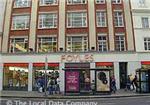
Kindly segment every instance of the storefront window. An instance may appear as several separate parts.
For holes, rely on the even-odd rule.
[[[4,90],[27,90],[28,88],[28,64],[10,64],[12,65],[8,64],[4,64],[4,70],[3,75],[4,73],[3,78],[3,86]]]
[[[45,82],[45,64],[43,63],[34,63],[33,66],[33,90],[36,90],[37,91],[39,86],[43,88],[44,90]],[[46,71],[46,76],[47,74],[46,78],[47,82],[46,80],[47,83],[45,84],[49,85],[48,82],[50,80],[51,80],[55,81],[55,84],[58,84],[59,80],[59,64],[57,63],[50,63],[52,64],[48,64],[48,69]]]

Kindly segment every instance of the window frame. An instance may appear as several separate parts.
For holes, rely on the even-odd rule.
[[[58,40],[56,36],[40,36],[38,37],[37,38],[37,51],[38,53],[42,53],[55,52],[57,51]],[[40,50],[40,47],[42,50],[42,46],[46,43],[48,43],[48,45],[51,45],[52,43],[52,49],[51,50],[49,49],[50,50],[46,49],[49,50],[44,52],[40,51],[42,52],[38,51]],[[54,52],[54,50],[54,43],[56,43],[56,47]],[[41,39],[44,38],[51,38],[51,41],[47,39]],[[41,43],[41,46],[40,45]]]
[[[114,27],[124,27],[125,26],[124,19],[123,11],[121,10],[114,10],[113,15],[114,13],[114,18],[113,16],[114,20]],[[121,15],[118,14],[121,13]],[[116,22],[117,20],[117,24]],[[120,26],[120,24],[121,24],[121,25]]]
[[[17,14],[17,15],[14,15],[12,16],[12,22],[11,22],[11,30],[27,30],[30,29],[30,15],[29,14]],[[24,27],[23,28],[17,28],[17,26],[18,24],[24,24]],[[26,18],[23,18],[23,17],[26,17]],[[24,19],[24,21],[23,20]],[[20,21],[22,21],[20,22]],[[19,17],[20,17],[20,18]],[[20,23],[19,22],[20,22]],[[22,23],[21,23],[22,22]]]
[[[88,26],[87,24],[88,24],[87,20],[88,22],[87,17],[87,11],[70,11],[68,12],[67,13],[67,28],[84,28]],[[81,21],[80,24],[81,22],[81,26],[75,26],[76,23],[73,22],[77,22],[76,21],[78,21],[78,22]],[[78,14],[78,16],[80,12],[81,17],[79,16],[80,17],[75,17],[72,15]],[[76,20],[74,19],[77,18],[81,18],[81,20]],[[85,17],[85,27],[84,24],[84,19]],[[69,17],[69,15],[70,15],[70,16]],[[85,15],[86,16],[84,16],[84,15]],[[70,22],[69,23],[69,21],[70,21]],[[70,25],[69,26],[69,24],[70,24]]]
[[[58,5],[58,0],[54,0],[52,1],[56,3],[49,4],[51,3],[46,4],[45,1],[46,0],[39,0],[39,6],[47,6],[54,5]]]
[[[150,51],[150,37],[144,37],[144,50],[146,51]]]
[[[142,24],[141,22],[142,28],[150,28],[149,22],[150,24],[149,19],[149,17],[141,17],[141,20]]]
[[[67,5],[76,5],[83,4],[81,5],[86,4],[87,4],[87,0],[80,0],[80,3],[76,3],[72,0],[67,0]],[[82,2],[85,1],[85,3]],[[68,2],[71,1],[70,3]]]
[[[69,52],[84,52],[88,51],[88,37],[86,36],[80,36],[75,35],[71,36],[67,36],[66,39],[66,51]],[[81,38],[81,41],[78,40],[79,43],[81,43],[81,48],[77,49],[73,48],[73,43],[77,43],[78,42],[74,42],[73,39],[74,38],[78,38],[76,37]],[[76,51],[74,50],[78,50],[81,49],[81,51]],[[86,47],[85,48],[85,46],[86,46]]]
[[[124,33],[117,33],[115,34],[115,51],[126,51],[128,49],[126,48],[126,38]],[[118,41],[116,37],[119,37],[119,40]],[[120,38],[123,37],[123,40]],[[122,45],[125,46],[122,48]],[[117,48],[117,44],[119,47]],[[124,43],[122,44],[122,42]],[[117,43],[118,42],[118,43]],[[123,50],[122,50],[123,49]]]
[[[12,37],[9,39],[9,53],[27,53],[28,52],[28,47],[29,47],[29,40],[28,40],[28,37]],[[26,51],[23,52],[19,50],[19,51],[17,51],[15,50],[16,46],[15,45],[18,42],[16,41],[17,39],[23,39],[23,42],[19,42],[20,43],[22,44],[23,43],[24,44],[24,47],[27,47],[26,49]],[[27,45],[26,44],[27,44]],[[25,49],[25,48],[24,49]]]
[[[99,10],[97,11],[96,12],[96,23],[97,27],[107,27],[107,14],[105,10]],[[103,19],[102,20],[103,16],[102,18],[103,14],[101,13],[104,13],[104,19],[105,21],[104,22],[102,21]],[[99,13],[101,14],[97,15],[99,11]],[[99,19],[97,18],[100,18],[100,21],[98,21]],[[99,16],[101,17],[98,17]],[[104,25],[103,26],[103,24],[104,24]]]
[[[51,12],[51,13],[41,13],[38,15],[38,29],[54,29],[58,27],[58,15],[57,12]],[[51,18],[53,21],[51,23],[53,23],[52,26],[46,27],[46,25],[44,25],[44,22],[45,20],[44,19],[46,19],[45,16],[48,16],[49,15],[49,16],[52,16],[53,18]],[[42,24],[40,24],[40,21]],[[41,25],[41,28],[40,25]],[[49,23],[50,23],[50,22]],[[56,25],[56,26],[55,26]]]
[[[106,0],[95,0],[96,4],[105,4],[106,2]]]
[[[98,34],[97,37],[97,43],[98,51],[101,52],[107,52],[108,50],[108,38],[107,34]],[[106,39],[107,40],[101,39],[103,40],[99,40],[99,37],[105,37]],[[100,50],[100,44],[102,46],[102,50]],[[105,47],[106,49],[107,50],[104,49]]]
[[[24,6],[22,5],[20,7],[20,5],[17,5],[17,2],[16,4],[17,0],[14,0],[14,3],[13,8],[26,8],[31,7],[31,2],[33,1],[29,0],[20,0],[20,2],[21,4],[24,4],[22,3],[21,2],[26,1],[27,3],[28,4]]]

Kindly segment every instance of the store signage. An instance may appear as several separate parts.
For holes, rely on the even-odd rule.
[[[92,54],[78,55],[74,55],[70,54],[66,55],[68,54],[64,55],[62,55],[61,58],[61,62],[93,62],[94,60],[94,58]]]
[[[79,90],[79,72],[75,71],[66,71],[66,91],[69,92],[78,92]]]

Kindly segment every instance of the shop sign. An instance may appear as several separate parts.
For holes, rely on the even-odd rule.
[[[66,91],[69,92],[78,92],[79,90],[79,72],[75,71],[66,71]]]
[[[61,58],[61,62],[94,62],[94,58],[92,54],[78,55],[77,55],[67,54],[69,55],[65,54],[67,55],[62,55]]]
[[[100,92],[105,92],[110,91],[110,84],[109,71],[97,71],[96,74],[96,90]]]

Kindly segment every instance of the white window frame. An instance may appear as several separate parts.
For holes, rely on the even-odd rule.
[[[141,17],[142,27],[143,28],[150,28],[149,25],[149,17]]]
[[[115,10],[114,13],[114,26],[117,27],[124,27],[124,20],[123,11],[119,10]],[[118,14],[122,13],[121,14],[121,15]]]
[[[97,27],[107,27],[107,18],[106,20],[107,16],[105,15],[107,15],[105,10],[101,11],[96,11],[96,19]],[[104,17],[104,22],[103,20]],[[98,16],[99,16],[99,17],[98,18]],[[98,21],[99,20],[101,21]]]
[[[84,52],[88,51],[88,37],[86,36],[81,36],[75,35],[77,36],[67,36],[66,38],[67,42],[66,40],[67,46],[66,48],[67,52]],[[73,38],[75,38],[76,37],[81,37],[82,38],[81,41],[82,45],[80,46],[82,46],[81,51],[73,51],[75,50],[79,50],[77,49],[73,49]],[[78,41],[80,42],[79,39]],[[85,46],[86,46],[86,47],[85,48]]]
[[[49,0],[39,0],[39,5],[42,6],[57,5],[58,5],[58,0],[52,0],[54,1],[50,0],[53,2],[54,3],[48,2]]]
[[[108,51],[108,39],[107,34],[98,34],[97,39],[98,51],[103,52]],[[99,37],[105,37],[106,39],[107,40],[101,39],[103,40],[99,40]],[[100,44],[102,46],[102,50],[99,49]],[[106,47],[106,51],[105,49]]]
[[[146,0],[138,0],[139,7],[146,7]]]
[[[80,11],[80,12],[67,12],[67,28],[79,28],[79,27],[87,27],[87,12],[84,11]],[[75,25],[78,25],[76,24],[77,22],[82,25],[81,26],[75,26]],[[82,16],[79,16],[79,17],[75,16],[76,13],[79,15],[79,14]],[[76,17],[78,20],[75,20]],[[85,23],[84,23],[84,19],[85,19]],[[81,18],[81,20],[79,19],[78,18]],[[69,25],[69,23],[71,24]],[[70,20],[70,22],[69,21]],[[80,21],[82,21],[80,22]],[[86,24],[84,25],[84,24]],[[75,17],[74,17],[75,16]]]
[[[53,28],[57,28],[58,24],[58,18],[57,13],[41,13],[39,14],[38,23],[38,29],[46,29]],[[46,21],[46,16],[49,16],[48,15],[53,17],[49,20],[53,19],[52,20],[51,22],[48,23],[52,23],[52,26],[45,26],[44,23],[45,19]]]
[[[28,15],[13,15],[12,19],[12,23],[11,30],[25,30],[29,29],[30,25],[30,21],[29,23],[30,19],[30,16]],[[22,28],[17,28],[17,26],[18,24],[23,25],[25,26],[23,27],[22,25]],[[20,22],[20,23],[19,24],[19,22]]]
[[[31,5],[31,0],[15,0],[14,3],[14,8],[21,8],[30,7]],[[24,5],[22,4],[27,3]],[[17,3],[17,1],[18,1],[18,2]]]
[[[150,37],[145,37],[144,40],[144,50],[146,51],[150,51]]]
[[[86,4],[87,2],[87,0],[67,0],[67,4],[69,5],[82,4]]]
[[[41,36],[37,38],[37,52],[43,53],[39,51],[40,46],[39,45],[41,42],[41,47],[42,49],[42,45],[45,43],[53,44],[52,45],[54,48],[54,43],[56,43],[56,47],[55,51],[53,50],[55,49],[51,49],[51,51],[50,50],[46,52],[55,52],[58,50],[57,49],[57,37],[55,36]],[[47,39],[48,40],[41,39],[44,38],[52,38],[52,40],[51,41]]]
[[[122,2],[122,0],[112,0],[112,4],[121,4]]]
[[[126,41],[125,34],[123,33],[116,33],[115,35],[115,50],[118,51],[126,51]],[[125,50],[122,50],[122,41],[123,43],[123,47],[124,45],[123,49]],[[120,49],[117,49],[117,45],[116,44],[118,44],[119,48]],[[116,39],[116,37],[119,37],[119,40]],[[123,36],[123,41],[122,39]],[[117,43],[117,42],[118,42],[119,43]]]
[[[19,51],[19,52],[17,52],[15,51],[15,45],[17,41],[16,41],[17,39],[24,39],[24,41],[20,43],[24,43],[24,46],[25,46],[25,44],[27,44],[27,46],[29,46],[29,44],[28,44],[29,42],[28,42],[28,38],[27,37],[13,37],[13,38],[10,38],[9,53],[26,53],[28,51],[28,49],[26,51],[23,52]],[[22,50],[25,50],[25,49],[22,49]],[[13,40],[13,41],[12,41]],[[19,46],[18,46],[19,47]],[[20,49],[21,49],[21,48]],[[12,51],[12,52],[11,52]]]
[[[107,2],[104,0],[96,0],[96,4],[105,4]]]

